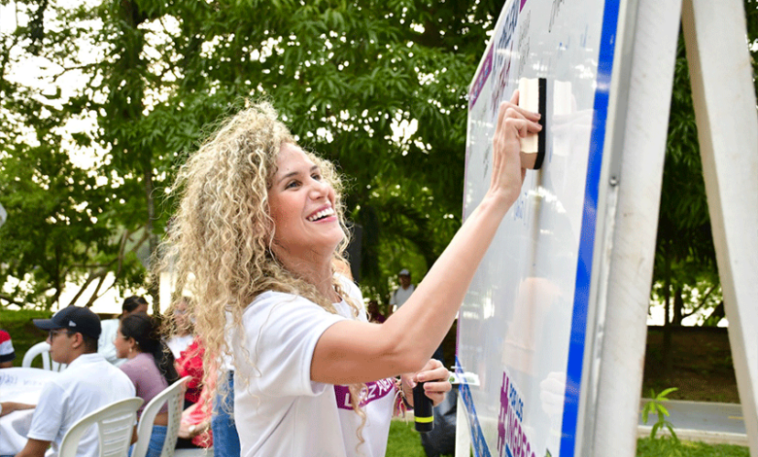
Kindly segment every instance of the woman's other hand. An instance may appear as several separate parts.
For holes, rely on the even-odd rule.
[[[420,372],[409,374],[405,374],[401,376],[403,392],[408,403],[413,405],[413,394],[412,390],[418,382],[425,382],[424,388],[426,396],[432,400],[434,406],[440,404],[445,398],[447,393],[452,389],[452,385],[449,381],[449,372],[440,361],[431,358]]]
[[[520,154],[521,148],[520,139],[526,137],[528,133],[535,133],[540,131],[543,127],[539,124],[540,114],[523,109],[518,106],[519,92],[515,91],[510,101],[500,103],[495,133],[493,137],[492,170],[490,192],[494,192],[498,196],[502,196],[509,207],[518,198],[524,179],[526,170],[521,167]]]

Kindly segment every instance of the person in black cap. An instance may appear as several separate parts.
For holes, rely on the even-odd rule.
[[[35,319],[34,323],[38,328],[49,331],[47,341],[50,346],[50,355],[54,362],[68,365],[65,371],[48,382],[43,389],[33,416],[27,443],[18,457],[57,457],[61,442],[67,431],[84,416],[108,404],[135,396],[135,387],[123,372],[106,361],[97,351],[101,327],[99,318],[90,309],[71,306],[58,311],[51,319]],[[79,444],[76,457],[99,456],[98,431],[93,427],[84,434]],[[52,452],[45,453],[52,443]]]

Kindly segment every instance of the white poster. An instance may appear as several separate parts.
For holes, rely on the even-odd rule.
[[[466,374],[460,393],[467,410],[476,455],[518,457],[575,456],[581,380],[596,221],[598,186],[602,161],[619,2],[596,0],[512,0],[506,3],[470,88],[463,218],[482,200],[490,180],[491,145],[499,103],[509,100],[522,77],[547,79],[546,154],[541,170],[528,170],[521,196],[506,216],[495,239],[475,277],[461,309],[458,327],[457,372]]]

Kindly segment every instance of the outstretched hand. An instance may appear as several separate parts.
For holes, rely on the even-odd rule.
[[[413,405],[413,395],[412,390],[418,382],[425,382],[424,388],[426,396],[432,400],[434,406],[438,405],[445,399],[446,393],[452,389],[452,385],[449,381],[449,372],[440,361],[431,358],[426,364],[422,370],[416,373],[401,375],[402,389],[409,404]]]
[[[540,114],[528,111],[518,106],[519,98],[519,93],[517,89],[509,102],[502,102],[499,108],[497,125],[493,140],[493,164],[490,191],[503,197],[509,206],[517,199],[524,180],[526,169],[521,167],[520,154],[520,138],[525,138],[527,134],[539,132],[543,127],[539,124]]]

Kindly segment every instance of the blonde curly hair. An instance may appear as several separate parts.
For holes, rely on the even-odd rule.
[[[162,248],[163,268],[170,264],[176,275],[177,296],[188,290],[194,299],[190,313],[195,319],[195,329],[205,348],[204,363],[204,385],[224,395],[223,386],[216,386],[215,379],[226,379],[220,362],[223,355],[232,355],[236,367],[253,365],[248,354],[240,361],[240,352],[229,348],[224,329],[228,328],[227,312],[237,335],[243,337],[242,312],[262,292],[275,291],[299,295],[319,305],[331,313],[337,313],[330,299],[319,293],[315,287],[282,266],[272,250],[275,228],[269,209],[268,192],[277,169],[277,156],[285,143],[297,144],[289,130],[278,118],[277,111],[267,102],[260,102],[247,107],[223,123],[179,170],[175,188],[179,193],[179,205]],[[334,262],[346,263],[343,254],[348,242],[343,206],[340,197],[342,185],[333,164],[306,151],[309,158],[320,168],[322,176],[336,191],[335,211],[346,236],[334,252]],[[350,385],[354,410],[365,420],[365,415],[359,406],[365,384]],[[352,302],[344,291],[337,276],[333,275],[333,287],[352,307],[355,317],[359,312],[359,304]],[[361,431],[363,424],[357,432],[362,443]],[[240,346],[247,347],[243,338]]]

